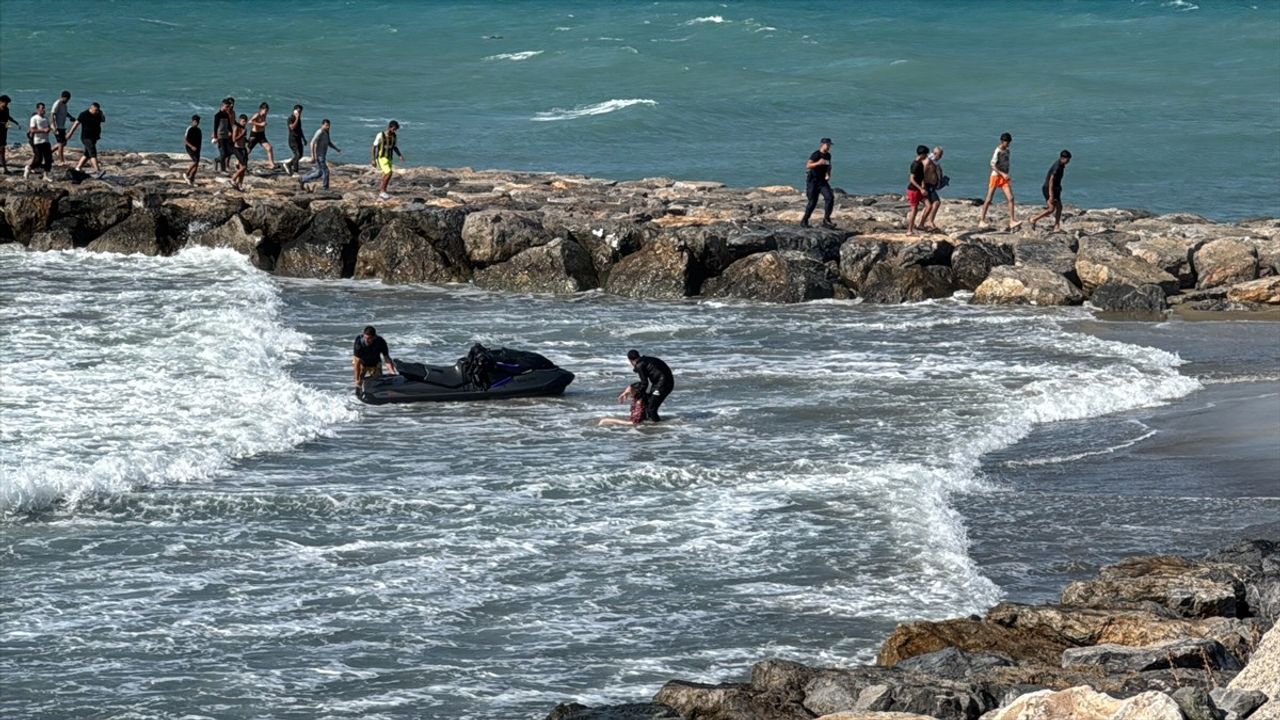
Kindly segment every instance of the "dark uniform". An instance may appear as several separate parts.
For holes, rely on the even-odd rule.
[[[651,422],[660,422],[658,411],[659,407],[675,386],[672,371],[664,361],[655,357],[642,356],[636,362],[634,368],[639,376],[645,400],[644,405],[644,413],[645,419]]]

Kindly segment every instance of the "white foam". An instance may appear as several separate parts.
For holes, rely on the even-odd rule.
[[[4,378],[0,414],[0,513],[30,510],[148,487],[210,478],[244,457],[289,449],[354,416],[347,399],[312,391],[288,377],[288,364],[307,345],[307,337],[280,324],[280,297],[274,282],[233,251],[191,248],[174,258],[127,257],[77,252],[31,254],[0,260],[0,287],[5,295],[0,322],[12,332],[11,351],[0,364]]]
[[[713,16],[705,16],[692,19],[684,23],[684,25],[711,24],[722,24],[726,22],[723,16],[715,15]]]
[[[484,61],[499,61],[503,60],[512,61],[524,61],[542,54],[545,51],[539,50],[526,51],[510,53],[506,53],[494,55],[483,58]]]
[[[613,99],[591,105],[582,106],[569,110],[557,108],[552,110],[538,113],[531,120],[541,122],[568,120],[591,116],[607,114],[638,105],[657,106],[657,101],[651,99],[637,98],[629,99]]]

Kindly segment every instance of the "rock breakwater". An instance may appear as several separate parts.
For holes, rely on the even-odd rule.
[[[1280,218],[1221,223],[1186,214],[1156,216],[1137,210],[1068,208],[1063,218],[1067,231],[1053,234],[1024,227],[1012,232],[978,228],[976,200],[948,200],[939,216],[948,233],[909,237],[903,233],[906,205],[900,195],[854,196],[837,191],[836,229],[799,228],[803,197],[789,186],[743,188],[659,178],[619,182],[574,175],[409,167],[398,173],[393,201],[376,201],[369,167],[334,165],[333,190],[308,194],[283,175],[250,175],[246,193],[234,191],[224,177],[204,177],[195,189],[181,181],[187,159],[165,154],[104,154],[110,173],[103,181],[59,169],[53,182],[0,179],[0,241],[33,250],[71,249],[164,255],[192,245],[231,247],[265,270],[284,276],[315,278],[373,278],[389,283],[471,283],[490,289],[537,293],[571,293],[594,289],[637,298],[718,297],[783,303],[846,297],[881,303],[914,302],[971,290],[974,303],[1054,305],[1089,303],[1102,310],[1158,314],[1176,305],[1202,310],[1257,310],[1280,305]]]
[[[812,667],[783,659],[767,659],[752,666],[748,682],[711,685],[679,680],[668,681],[649,703],[596,707],[564,702],[546,720],[889,720],[909,718],[952,720],[1132,719],[1225,720],[1280,718],[1280,581],[1280,539],[1247,540],[1199,559],[1170,556],[1136,556],[1103,568],[1094,579],[1069,584],[1058,603],[1034,605],[1002,602],[982,616],[901,623],[882,644],[876,666]]]

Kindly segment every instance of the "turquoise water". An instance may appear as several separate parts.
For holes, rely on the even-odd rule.
[[[1014,134],[1014,184],[1024,202],[1037,201],[1044,171],[1064,146],[1076,155],[1064,184],[1068,202],[1091,206],[1134,206],[1231,218],[1277,213],[1275,168],[1280,159],[1280,5],[1273,2],[1041,2],[957,3],[892,2],[722,3],[696,2],[613,4],[577,2],[426,4],[336,2],[59,2],[55,12],[46,4],[0,1],[0,90],[14,97],[20,117],[39,99],[50,103],[64,87],[74,92],[73,107],[99,100],[109,116],[103,147],[181,151],[181,133],[191,111],[211,117],[217,99],[232,93],[245,109],[267,100],[277,112],[269,136],[283,147],[283,115],[296,101],[308,106],[309,127],[330,116],[346,159],[363,159],[374,132],[392,116],[405,125],[401,143],[411,163],[575,171],[620,178],[660,175],[721,180],[736,184],[801,183],[803,161],[822,134],[835,138],[836,184],[851,192],[897,191],[917,143],[943,144],[954,198],[984,193],[988,158],[1000,131]]]

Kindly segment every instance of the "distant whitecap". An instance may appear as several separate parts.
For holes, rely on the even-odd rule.
[[[590,105],[582,106],[569,110],[559,108],[537,113],[532,119],[533,121],[544,122],[562,120],[569,120],[589,116],[607,114],[636,105],[642,105],[657,106],[657,101],[650,99],[614,99]]]

